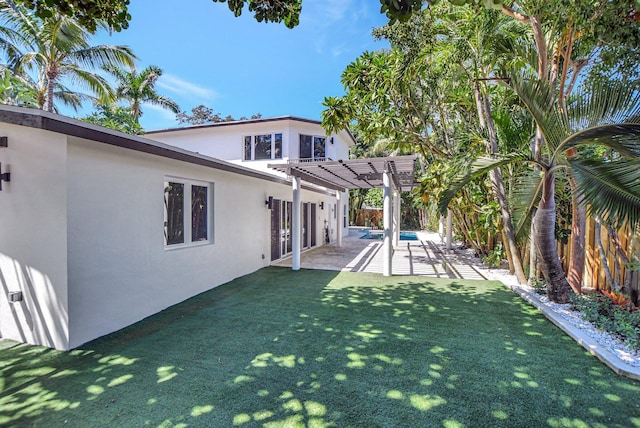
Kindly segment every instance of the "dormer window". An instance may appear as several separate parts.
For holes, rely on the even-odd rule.
[[[255,160],[261,160],[282,159],[282,133],[276,133],[274,134],[262,134],[246,136],[244,138],[244,155],[243,159],[246,161]]]

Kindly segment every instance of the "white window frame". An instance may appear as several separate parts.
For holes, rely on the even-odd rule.
[[[284,143],[284,133],[277,131],[275,132],[266,132],[262,133],[258,132],[253,134],[246,134],[242,136],[242,162],[260,161],[271,160],[283,159]],[[271,159],[255,159],[255,136],[270,135],[271,137]],[[281,137],[280,157],[275,157],[276,151],[275,149],[276,145],[276,135],[280,135]],[[250,159],[246,159],[245,141],[248,136],[250,139]]]
[[[298,139],[298,149],[299,153],[298,154],[300,159],[308,159],[312,160],[323,159],[328,160],[327,151],[327,145],[330,137],[320,135],[312,134],[308,134],[300,133]],[[310,157],[303,157],[302,153],[300,153],[300,141],[301,137],[311,137],[311,144],[310,151],[311,149]],[[315,139],[320,138],[324,140],[324,157],[315,157]]]
[[[167,182],[184,184],[183,207],[183,232],[184,242],[173,244],[167,244],[165,238],[167,218],[167,211],[163,203],[163,238],[165,250],[169,250],[183,248],[212,244],[214,241],[213,219],[214,195],[214,182],[209,182],[182,178],[170,176],[165,176],[163,182],[163,194]],[[192,241],[192,186],[199,186],[207,188],[207,240]]]

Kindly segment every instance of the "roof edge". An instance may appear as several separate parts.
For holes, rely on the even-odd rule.
[[[210,157],[142,137],[128,134],[61,115],[37,109],[4,105],[0,105],[0,122],[20,126],[43,130],[89,140],[105,144],[207,167],[215,169],[286,185],[291,185],[291,181],[277,176],[238,165],[222,160]],[[307,190],[331,195],[334,193],[309,186],[302,186]]]

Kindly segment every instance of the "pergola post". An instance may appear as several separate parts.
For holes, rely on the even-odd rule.
[[[292,231],[292,270],[296,271],[300,269],[301,236],[301,197],[300,195],[301,181],[300,177],[293,177],[292,182],[293,193],[292,214],[292,223],[291,227]]]
[[[393,226],[392,224],[393,230],[393,248],[399,248],[400,232],[400,190],[396,189],[393,193]]]
[[[452,234],[453,236],[452,227],[452,212],[449,208],[447,211],[446,224],[446,249],[451,251],[452,247]]]
[[[342,206],[341,197],[342,195],[340,191],[336,191],[336,217],[337,225],[336,229],[337,233],[337,246],[342,248],[343,221],[342,220]]]
[[[383,276],[392,276],[392,235],[391,237],[393,222],[392,223],[391,173],[386,165],[383,174],[383,224],[384,228],[383,233]]]

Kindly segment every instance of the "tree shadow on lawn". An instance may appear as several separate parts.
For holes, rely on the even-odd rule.
[[[67,353],[5,341],[0,344],[0,425],[96,426],[588,426],[640,426],[640,383],[616,375],[554,326],[535,309],[499,283],[486,281],[442,280],[420,277],[386,277],[370,274],[267,268],[206,292],[122,330]]]

